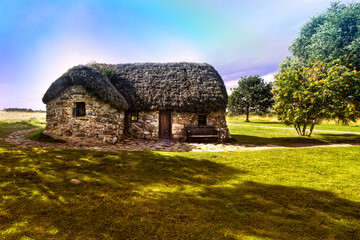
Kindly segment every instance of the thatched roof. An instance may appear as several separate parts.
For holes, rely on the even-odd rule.
[[[227,95],[224,83],[217,71],[210,64],[188,63],[139,63],[135,64],[129,64],[107,65],[116,69],[116,74],[111,78],[110,82],[125,99],[128,104],[130,110],[174,110],[186,112],[201,112],[205,113],[210,111],[225,110],[227,102]],[[58,87],[53,83],[47,92],[59,92],[51,89]],[[46,93],[43,99],[45,103],[50,100]],[[84,78],[84,82],[89,81]],[[61,79],[60,77],[55,83]],[[72,71],[71,68],[68,73]]]
[[[128,105],[127,102],[121,94],[113,85],[100,71],[93,67],[80,65],[74,67],[70,69],[52,84],[43,97],[43,102],[47,103],[51,100],[57,97],[68,87],[72,85],[81,85],[91,94],[102,100],[117,109],[128,109]]]

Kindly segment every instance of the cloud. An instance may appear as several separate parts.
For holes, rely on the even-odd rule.
[[[226,74],[222,75],[223,80],[226,81],[231,81],[236,80],[236,82],[241,79],[241,77],[245,75],[245,72],[241,71],[240,72],[236,72],[228,74]]]
[[[231,88],[236,88],[238,86],[238,82],[241,78],[241,76],[244,76],[245,72],[241,72],[236,72],[228,74],[222,75],[222,80],[223,78],[224,82],[228,95],[230,95],[232,91],[231,92]]]
[[[238,85],[238,80],[230,80],[232,81],[228,81],[224,82],[225,84],[226,89],[228,94],[230,94],[232,92],[231,89],[232,88],[236,88]]]
[[[238,86],[238,82],[241,78],[241,75],[243,75],[243,72],[238,72],[236,73],[230,74],[222,76],[228,95],[230,95],[232,91],[231,92],[231,88],[235,88]],[[276,72],[272,72],[262,76],[260,77],[263,78],[265,82],[272,82],[276,79],[274,79],[274,74],[278,73]],[[225,80],[227,79],[233,79],[231,80]]]
[[[270,73],[263,76],[261,76],[264,80],[266,82],[273,82],[275,80],[274,77],[274,75],[278,72],[272,72],[274,73]]]

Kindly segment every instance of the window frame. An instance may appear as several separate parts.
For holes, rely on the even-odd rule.
[[[82,117],[86,116],[86,106],[85,102],[74,102],[73,115],[75,117]]]
[[[137,111],[131,111],[129,114],[130,122],[138,122],[139,118],[139,112]],[[135,119],[133,119],[134,116]]]
[[[205,114],[198,114],[198,118],[197,123],[198,121],[198,126],[206,126],[207,124],[207,115]],[[201,119],[202,116],[204,119]]]

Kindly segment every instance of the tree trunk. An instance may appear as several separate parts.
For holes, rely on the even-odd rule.
[[[310,137],[313,131],[314,126],[316,122],[316,120],[315,118],[312,122],[309,132],[307,136]]]
[[[249,107],[247,104],[246,109],[246,122],[249,122]]]
[[[305,124],[302,126],[301,127],[300,123],[295,123],[294,126],[298,134],[298,135],[302,136],[306,136],[306,130],[307,124]]]
[[[302,131],[302,136],[306,136],[306,130],[307,124],[304,124]]]
[[[294,124],[294,128],[295,128],[298,134],[298,135],[302,135],[301,134],[298,128],[298,124]]]
[[[298,131],[298,133],[301,137],[302,135],[301,126],[299,122],[297,125]]]

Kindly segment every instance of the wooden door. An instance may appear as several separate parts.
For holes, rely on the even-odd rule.
[[[159,111],[159,138],[162,139],[170,139],[171,135],[171,112],[169,111]]]

